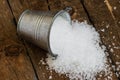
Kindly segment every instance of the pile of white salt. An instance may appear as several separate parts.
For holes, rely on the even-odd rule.
[[[103,45],[101,48],[100,43],[101,43],[100,39],[100,36],[93,26],[89,25],[85,22],[72,21],[72,25],[67,21],[63,18],[61,17],[57,17],[54,22],[51,29],[50,36],[50,46],[53,53],[58,55],[56,59],[54,61],[50,55],[48,55],[48,57],[46,60],[47,64],[49,65],[50,69],[52,69],[61,74],[65,74],[72,80],[78,80],[76,79],[84,80],[86,79],[91,80],[95,79],[95,76],[102,71],[105,71],[106,69],[106,59],[105,48]]]

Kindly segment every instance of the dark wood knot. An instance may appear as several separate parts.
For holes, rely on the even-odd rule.
[[[5,46],[4,52],[5,50],[5,55],[8,56],[18,56],[21,52],[23,50],[22,46],[18,45],[10,45],[6,47]]]

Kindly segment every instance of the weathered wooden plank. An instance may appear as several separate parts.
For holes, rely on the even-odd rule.
[[[44,10],[48,10],[49,7],[51,9],[49,10],[56,11],[63,9],[66,6],[72,6],[74,8],[72,16],[72,19],[78,19],[79,21],[88,20],[88,23],[89,21],[79,0],[72,1],[68,0],[48,0],[49,5],[47,5],[47,1],[43,0],[33,0],[35,1],[34,4],[32,0],[27,1],[29,0],[26,1],[28,2],[23,2],[24,5],[22,5],[18,2],[15,1],[17,0],[12,1],[14,0],[11,0],[9,1],[12,8],[13,12],[16,17],[17,20],[18,18],[18,17],[22,11],[28,8],[31,9]],[[37,47],[32,44],[30,44],[26,43],[27,48],[32,61],[34,65],[36,71],[38,75],[38,78],[41,80],[48,80],[48,79],[50,75],[54,76],[52,78],[52,80],[68,80],[68,78],[63,75],[61,75],[61,76],[53,71],[51,71],[47,70],[48,66],[45,64],[43,64],[39,61],[43,59],[44,60],[46,56],[46,52]],[[18,11],[14,6],[14,5],[18,6]],[[24,7],[21,9],[19,9],[20,6]],[[28,5],[28,7],[25,6]],[[38,6],[40,6],[41,4],[41,7]],[[18,0],[20,1],[22,0]],[[104,79],[103,77],[102,79]],[[115,78],[114,80],[116,80]],[[39,5],[38,4],[39,2]]]
[[[24,46],[18,38],[16,34],[16,28],[14,22],[14,18],[10,10],[9,6],[7,2],[7,0],[0,0],[0,80],[32,80],[36,79],[36,75],[35,74],[32,66],[28,56],[27,55],[26,50]],[[8,56],[4,55],[6,54],[10,56]],[[15,56],[17,55],[19,54],[19,56]]]
[[[120,66],[120,64],[116,64],[116,62],[120,62],[120,34],[119,36],[120,32],[120,28],[119,25],[116,24],[116,20],[119,19],[120,19],[119,16],[119,12],[112,13],[115,12],[112,9],[112,8],[108,2],[107,2],[108,0],[104,0],[106,1],[102,0],[84,0],[84,4],[89,14],[92,21],[96,27],[96,29],[100,32],[102,39],[103,43],[105,44],[108,49],[108,51],[113,61],[113,64],[117,65],[116,66],[116,70],[115,70],[118,74],[119,70],[117,72],[117,66]],[[110,1],[112,2],[110,3],[117,2],[116,0],[115,0],[109,0]],[[117,5],[119,4],[115,3],[113,3]]]
[[[76,19],[80,21],[88,20],[89,23],[89,21],[85,12],[84,11],[84,10],[79,0],[69,1],[71,0],[48,0],[49,2],[50,10],[53,11],[58,10],[56,11],[63,9],[68,6],[72,7],[73,9],[71,12],[72,15],[71,16],[72,19]]]

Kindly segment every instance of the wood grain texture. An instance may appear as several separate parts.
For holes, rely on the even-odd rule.
[[[73,10],[71,15],[72,19],[79,19],[77,20],[82,21],[86,20],[91,24],[85,11],[84,10],[84,9],[80,1],[81,0],[73,0],[75,1],[69,0],[9,0],[10,5],[12,9],[14,15],[16,19],[17,22],[18,18],[23,11],[27,9],[31,9],[47,11],[47,10],[56,11],[60,10],[66,7],[67,6],[72,6]],[[46,54],[47,52],[32,44],[27,42],[25,42],[26,47],[33,64],[39,80],[48,80],[50,75],[51,77],[52,75],[52,80],[68,80],[70,79],[64,76],[66,75],[61,75],[57,73],[54,72],[56,71],[50,71],[48,68],[47,64],[45,64],[39,61],[41,60],[45,60],[46,56]],[[103,12],[101,9],[103,5],[104,4],[99,4],[98,8],[97,9],[97,4],[93,7],[91,8],[92,4],[93,6],[94,4],[87,3],[87,1],[86,0],[87,8],[91,10],[92,10],[93,13],[90,14],[94,15],[92,17],[90,16],[95,25],[96,29],[101,33],[101,37],[103,37],[103,34],[103,32],[100,32],[100,29],[103,29],[105,24],[104,24],[105,22],[107,26],[107,23],[103,20],[105,19],[100,17],[106,16],[103,13],[107,14],[103,9]],[[105,37],[105,42],[103,38],[102,38],[103,41],[106,46],[108,47],[109,45],[107,41],[111,41],[109,37],[109,36],[114,37],[109,34],[108,36],[108,33],[113,33],[116,32],[115,34],[119,34],[115,31],[114,31],[112,31],[117,29],[114,29],[112,30],[111,28],[107,31],[107,33],[104,33]],[[115,74],[114,75],[114,71],[112,71],[112,78],[113,80],[117,80],[117,78]],[[98,74],[97,80],[99,78],[99,80],[103,80],[108,76],[104,77],[105,76],[99,77],[100,76]],[[113,26],[113,19],[109,21],[109,19],[107,19],[107,22],[108,20],[110,27],[112,23]],[[105,10],[108,10],[107,7]],[[87,5],[90,4],[91,6]],[[103,21],[101,24],[102,19]],[[101,19],[101,21],[98,20]],[[109,51],[111,49],[110,47]],[[113,56],[112,58],[114,59]],[[94,0],[90,0],[92,1]],[[94,10],[95,8],[95,12]],[[107,13],[109,14],[111,13]]]
[[[32,80],[36,79],[36,75],[35,74],[32,66],[28,56],[27,55],[26,50],[24,46],[18,38],[16,32],[16,26],[14,22],[14,18],[12,14],[7,1],[5,0],[0,0],[0,80]],[[17,56],[18,55],[20,56]]]
[[[116,69],[114,69],[117,74],[119,74],[119,70],[118,72],[117,69],[118,64],[117,66],[116,63],[116,62],[120,62],[120,34],[119,36],[120,32],[120,28],[119,25],[116,24],[116,22],[117,16],[114,15],[115,13],[113,15],[113,10],[111,14],[111,11],[112,9],[110,9],[110,5],[108,3],[107,5],[105,1],[109,1],[107,0],[103,1],[105,0],[100,1],[102,0],[84,0],[84,4],[91,19],[96,28],[99,32],[101,35],[102,40],[103,42],[106,46],[108,50],[108,54],[109,53],[112,60],[113,61],[112,64],[114,64]],[[115,2],[115,0],[111,0],[111,4],[113,2]],[[116,12],[116,15],[119,13],[120,12]],[[117,76],[120,77],[119,75]],[[118,16],[119,18],[119,15]],[[105,31],[102,31],[103,30]]]

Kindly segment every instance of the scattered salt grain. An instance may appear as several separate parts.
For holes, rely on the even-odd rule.
[[[115,10],[118,8],[116,7],[112,8]]]
[[[110,48],[111,46],[112,45],[107,46]]]
[[[118,64],[119,66],[120,62],[116,62],[117,66]]]
[[[105,32],[105,29],[101,29],[102,32]]]
[[[120,24],[120,20],[118,23]]]
[[[113,60],[109,59],[109,62],[112,63],[112,61]]]
[[[111,47],[110,52],[114,52],[114,51]]]
[[[116,70],[119,71],[120,69],[118,66]]]
[[[113,46],[115,46],[115,43],[112,43]]]
[[[115,65],[112,65],[113,70],[115,71]]]
[[[115,39],[115,36],[113,36],[113,39]]]
[[[103,39],[106,37],[102,36]]]
[[[108,28],[109,28],[109,24],[105,27]]]
[[[108,75],[108,80],[112,80],[113,79],[109,76]]]
[[[119,77],[119,75],[116,71],[116,76]]]
[[[107,66],[106,61],[107,61],[106,59],[105,48],[102,48],[99,44],[101,43],[100,38],[100,36],[93,26],[89,25],[85,22],[81,22],[75,21],[72,22],[72,25],[70,25],[70,23],[63,18],[61,17],[57,17],[54,22],[51,29],[50,36],[50,46],[53,53],[58,55],[56,59],[54,61],[50,55],[48,55],[48,57],[46,60],[47,64],[48,64],[50,69],[52,69],[61,74],[66,74],[70,79],[71,80],[79,80],[77,79],[84,80],[95,80],[95,76],[102,71],[106,71]]]
[[[49,79],[52,79],[52,76],[49,76]]]
[[[119,55],[117,55],[115,56],[119,58]]]

